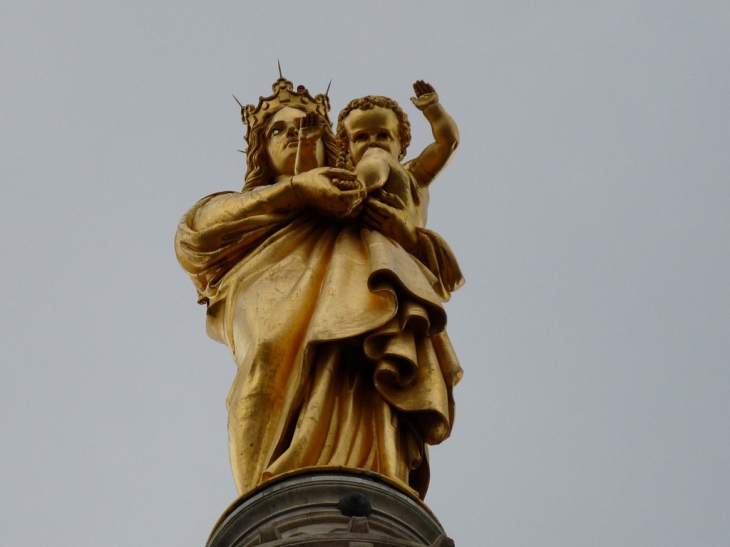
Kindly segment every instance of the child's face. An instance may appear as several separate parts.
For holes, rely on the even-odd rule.
[[[399,137],[399,122],[394,112],[386,108],[376,106],[368,110],[354,109],[345,119],[343,123],[347,134],[349,152],[353,164],[357,165],[369,148],[379,148],[389,152],[397,161],[401,152],[401,141]]]

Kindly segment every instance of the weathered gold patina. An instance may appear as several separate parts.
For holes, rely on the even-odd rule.
[[[298,470],[335,467],[376,472],[424,498],[429,478],[426,444],[437,444],[449,436],[454,418],[453,388],[463,373],[445,330],[446,316],[442,304],[464,281],[453,254],[441,237],[425,228],[428,186],[450,159],[458,142],[457,128],[428,84],[416,82],[414,102],[431,124],[435,141],[414,160],[399,165],[411,136],[407,117],[395,102],[380,96],[353,100],[340,116],[338,140],[327,117],[329,102],[326,95],[313,96],[282,77],[273,85],[274,94],[242,109],[248,140],[246,184],[241,192],[216,193],[201,200],[182,219],[176,235],[177,257],[197,288],[199,301],[207,305],[207,334],[228,346],[239,368],[228,398],[230,458],[238,491],[243,495],[269,479]]]

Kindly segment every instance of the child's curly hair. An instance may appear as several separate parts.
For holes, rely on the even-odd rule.
[[[369,95],[364,97],[355,99],[349,102],[345,108],[338,114],[337,137],[341,152],[345,158],[348,154],[348,141],[346,131],[344,125],[344,121],[351,112],[356,109],[365,110],[369,110],[376,106],[392,110],[396,116],[399,124],[399,136],[401,143],[401,150],[398,160],[401,161],[405,157],[407,149],[411,141],[411,134],[410,125],[407,115],[402,109],[397,102],[387,97]]]

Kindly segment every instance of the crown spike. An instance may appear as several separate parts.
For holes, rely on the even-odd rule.
[[[328,95],[332,81],[332,79],[331,79],[328,84],[327,88],[324,95],[328,97]]]
[[[236,95],[232,95],[234,99],[243,110],[244,106],[245,105],[241,104],[241,102],[234,96]]]
[[[281,67],[279,59],[277,59],[277,63],[278,67],[279,75],[280,78],[283,78]]]

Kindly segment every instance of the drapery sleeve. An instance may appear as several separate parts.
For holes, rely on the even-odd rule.
[[[435,232],[424,228],[417,228],[418,238],[418,244],[412,254],[432,272],[436,278],[433,288],[445,301],[449,301],[451,293],[461,287],[465,281],[455,255],[444,239]]]
[[[175,248],[178,261],[191,278],[197,290],[199,304],[208,303],[217,291],[217,286],[221,279],[232,267],[269,237],[302,213],[291,206],[290,188],[285,182],[242,192],[223,192],[210,195],[200,200],[184,215],[179,223],[175,239]]]

